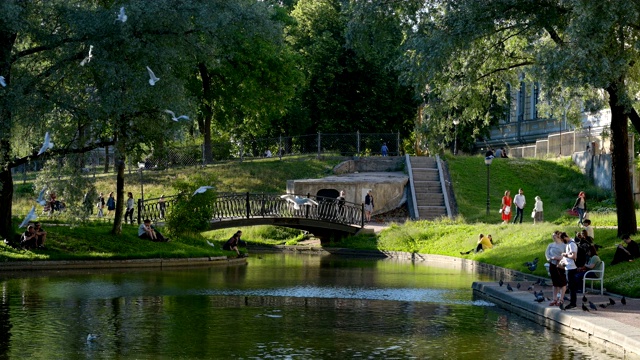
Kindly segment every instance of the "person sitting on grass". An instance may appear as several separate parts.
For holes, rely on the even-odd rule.
[[[37,247],[37,235],[35,229],[33,225],[28,225],[27,229],[21,236],[21,247],[24,249],[32,249]]]
[[[47,232],[42,229],[41,226],[40,222],[35,222],[34,224],[34,228],[36,236],[36,247],[45,249],[45,247],[44,242],[45,244]]]
[[[170,240],[166,238],[151,225],[151,220],[145,219],[143,223],[139,226],[138,233],[138,238],[150,240],[156,242],[169,242]]]
[[[239,247],[241,243],[244,243],[240,238],[242,234],[242,231],[238,230],[223,246],[223,250],[231,251],[235,251],[237,253],[237,257],[242,257],[243,255],[239,252]]]
[[[467,255],[471,253],[472,252],[476,253],[484,251],[484,249],[491,249],[493,246],[493,242],[491,236],[491,235],[486,236],[486,237],[482,234],[480,234],[479,237],[476,248],[465,252],[460,252],[461,255]]]
[[[631,240],[629,234],[622,235],[623,242],[627,244],[626,248],[621,244],[618,245],[612,261],[611,266],[622,262],[628,262],[640,257],[640,250],[637,243],[635,241]]]

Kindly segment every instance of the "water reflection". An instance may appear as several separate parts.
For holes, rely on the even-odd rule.
[[[575,358],[595,359],[607,356],[473,297],[470,286],[475,279],[487,280],[486,276],[451,269],[404,262],[300,255],[271,254],[251,258],[246,266],[156,270],[67,272],[41,274],[29,273],[27,277],[5,277],[0,280],[2,299],[0,306],[0,358],[281,358],[320,359],[327,358],[506,359],[527,357],[564,359]],[[88,334],[95,335],[95,339],[87,340]]]

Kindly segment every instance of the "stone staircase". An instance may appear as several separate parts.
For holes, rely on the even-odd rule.
[[[417,207],[420,220],[432,220],[439,217],[446,217],[447,213],[444,196],[442,189],[438,167],[436,162],[436,158],[430,157],[410,157],[411,169],[413,173],[413,177]]]

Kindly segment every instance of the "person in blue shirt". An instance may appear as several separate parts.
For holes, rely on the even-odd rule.
[[[383,143],[383,144],[381,148],[381,152],[382,156],[386,157],[387,155],[388,157],[388,150],[389,150],[386,143],[387,142]]]

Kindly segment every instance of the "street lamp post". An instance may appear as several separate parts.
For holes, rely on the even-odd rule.
[[[457,126],[458,126],[460,122],[458,119],[454,119],[453,121],[454,127],[455,125],[454,138],[454,155],[457,155]]]
[[[486,211],[487,217],[490,213],[490,166],[492,162],[493,158],[493,156],[489,156],[485,157],[485,163],[487,167],[487,194]]]
[[[140,179],[141,195],[141,200],[144,201],[144,196],[143,179],[143,175],[142,173],[145,167],[145,163],[143,162],[138,162],[138,167],[140,175]]]

